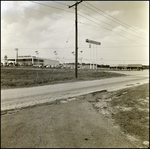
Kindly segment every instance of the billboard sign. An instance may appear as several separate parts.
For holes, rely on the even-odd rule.
[[[87,39],[86,38],[86,42],[89,43],[99,45],[101,45],[101,43],[99,42]]]
[[[22,56],[18,56],[19,58],[26,57],[31,57],[31,55],[26,55]]]

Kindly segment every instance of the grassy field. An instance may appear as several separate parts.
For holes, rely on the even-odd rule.
[[[147,143],[149,140],[149,83],[141,85],[134,87],[128,88],[112,92],[107,92],[107,91],[103,93],[100,92],[92,93],[91,99],[97,101],[94,103],[94,107],[100,112],[103,113],[106,118],[116,127],[118,128],[119,127],[124,134],[133,142],[137,145],[141,147],[148,147],[148,144],[144,145],[145,140]]]
[[[29,69],[17,68],[1,68],[1,89],[16,88],[27,87],[52,84],[67,82],[73,81],[88,80],[100,79],[104,78],[117,77],[122,76],[122,74],[119,74],[110,72],[106,72],[102,70],[89,70],[83,69],[85,70],[79,69],[78,70],[78,77],[76,80],[75,75],[75,70],[73,69],[35,69],[27,68]]]
[[[139,140],[140,139],[144,141],[140,143],[142,143],[149,140],[149,84],[145,84],[137,87],[132,88],[129,90],[130,89],[123,90],[123,91],[119,96],[119,98],[113,98],[110,103],[113,108],[118,110],[114,115],[113,113],[112,118],[114,118],[116,122],[116,123],[120,125],[123,132],[132,136],[138,136]]]

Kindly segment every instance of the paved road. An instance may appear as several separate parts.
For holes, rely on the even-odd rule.
[[[27,88],[13,89],[1,90],[1,111],[9,110],[14,109],[26,107],[38,104],[46,103],[47,102],[51,102],[57,99],[61,99],[66,98],[77,96],[93,92],[102,90],[106,90],[111,91],[125,88],[149,82],[149,71],[145,70],[143,71],[114,71],[117,73],[121,73],[128,74],[128,76],[119,77],[103,79],[99,80],[89,81],[84,81],[69,83],[58,84],[54,85],[50,85],[35,87]]]

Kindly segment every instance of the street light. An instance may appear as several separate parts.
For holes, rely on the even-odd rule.
[[[58,55],[57,51],[54,51],[56,58],[55,56],[55,60],[57,60],[57,53]],[[56,67],[56,63],[54,66]]]
[[[65,63],[65,59],[64,61],[65,57],[63,57],[63,65],[67,65]]]
[[[72,55],[75,56],[74,51],[70,53],[74,54]]]
[[[54,50],[55,56],[56,54],[55,60],[57,60],[57,54],[59,54],[55,51]]]
[[[39,61],[38,56],[39,52],[37,51],[34,52],[37,54],[38,64],[39,66]]]
[[[18,68],[18,48],[15,48],[16,52],[16,62]]]
[[[74,55],[72,56],[75,56],[74,50],[73,52],[70,52]],[[75,65],[74,66],[75,68]]]
[[[82,52],[84,51],[80,51],[81,53],[81,69],[82,67]]]
[[[101,58],[102,63],[101,66],[103,66],[103,58]]]

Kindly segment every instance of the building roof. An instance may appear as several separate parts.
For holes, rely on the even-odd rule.
[[[128,64],[128,67],[142,67],[142,64]]]
[[[18,56],[18,59],[32,59],[30,58],[38,59],[47,60],[56,61],[60,62],[57,60],[51,59],[38,57],[30,55],[24,55],[22,56]],[[15,60],[17,58],[8,58],[8,62],[9,61],[13,59]]]
[[[142,67],[142,64],[113,64],[111,65],[109,66],[111,67]]]

